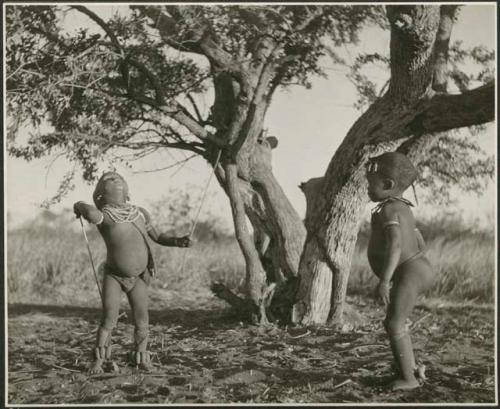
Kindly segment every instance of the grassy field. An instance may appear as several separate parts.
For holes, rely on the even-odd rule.
[[[31,302],[57,304],[79,301],[85,304],[98,296],[84,239],[77,222],[72,220],[74,229],[69,229],[70,223],[39,224],[29,223],[8,233],[8,292],[9,302]],[[476,301],[482,303],[491,303],[494,299],[495,244],[493,231],[477,231],[464,226],[459,220],[442,220],[436,219],[419,224],[420,228],[427,242],[427,255],[439,277],[438,283],[428,296],[457,301]],[[206,223],[199,226],[197,242],[190,250],[154,246],[159,278],[153,282],[155,286],[186,294],[207,292],[212,281],[221,281],[235,290],[242,286],[244,275],[244,261],[235,239],[226,233],[217,231],[212,226],[217,224]],[[369,269],[366,253],[368,237],[368,226],[364,225],[359,234],[351,271],[349,290],[350,294],[371,295],[377,280]],[[95,228],[87,225],[87,232],[96,266],[105,258],[105,247]]]

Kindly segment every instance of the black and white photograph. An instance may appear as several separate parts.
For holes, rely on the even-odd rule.
[[[497,2],[59,2],[10,2],[3,3],[4,360],[5,407],[221,406],[498,405],[497,330]]]

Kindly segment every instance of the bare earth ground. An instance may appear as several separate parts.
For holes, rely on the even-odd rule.
[[[89,376],[86,371],[95,339],[95,331],[100,315],[100,309],[68,306],[8,305],[8,404],[109,403],[226,403],[234,402],[275,403],[410,402],[494,402],[494,309],[490,307],[463,307],[418,306],[413,315],[413,338],[416,355],[427,367],[427,380],[421,388],[407,392],[389,393],[385,386],[391,375],[391,354],[382,328],[383,310],[370,300],[349,299],[369,320],[369,324],[355,329],[344,327],[341,331],[327,327],[305,329],[268,327],[263,328],[242,324],[218,301],[206,294],[193,301],[182,299],[181,295],[157,289],[151,295],[151,348],[156,369],[154,374],[146,374],[126,364],[126,353],[131,347],[132,328],[127,307],[113,336],[114,356],[121,372]]]

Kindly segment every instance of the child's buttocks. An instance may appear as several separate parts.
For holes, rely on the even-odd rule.
[[[415,283],[419,288],[419,292],[427,291],[436,282],[436,276],[429,261],[421,251],[413,256],[399,264],[394,273],[393,277],[393,281],[395,285],[404,280],[408,279]]]

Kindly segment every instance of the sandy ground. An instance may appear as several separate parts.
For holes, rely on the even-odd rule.
[[[384,311],[370,300],[350,300],[368,319],[369,324],[356,328],[300,328],[256,327],[239,322],[221,302],[206,294],[187,301],[181,295],[158,290],[150,296],[151,345],[156,372],[148,374],[126,364],[127,352],[131,349],[133,328],[130,322],[130,311],[126,307],[113,336],[114,359],[120,368],[120,372],[89,376],[86,372],[100,314],[99,308],[71,306],[27,305],[8,305],[8,404],[115,403],[318,403],[387,402],[492,403],[495,399],[494,348],[494,307],[470,307],[419,306],[414,310],[412,336],[417,359],[425,364],[427,379],[420,388],[406,392],[391,393],[386,386],[392,375],[390,350],[382,326]]]

